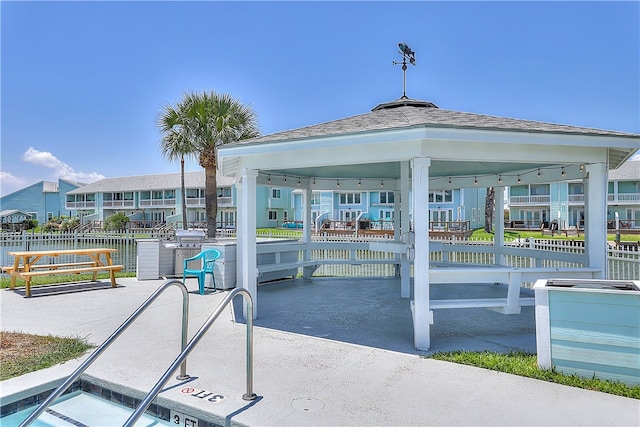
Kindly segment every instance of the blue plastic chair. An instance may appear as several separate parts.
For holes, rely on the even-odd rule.
[[[199,290],[200,295],[204,295],[205,277],[207,273],[211,274],[215,292],[217,288],[215,283],[214,268],[215,261],[220,257],[220,251],[213,249],[207,249],[195,256],[190,258],[184,259],[183,283],[186,283],[186,276],[195,276],[198,278]],[[194,261],[202,259],[202,267],[199,269],[188,269],[188,263]]]

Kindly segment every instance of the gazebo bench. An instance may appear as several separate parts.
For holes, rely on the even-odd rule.
[[[273,272],[292,270],[300,268],[304,268],[303,275],[304,278],[310,278],[313,274],[321,265],[330,264],[346,264],[351,265],[374,264],[396,264],[400,261],[392,259],[373,259],[369,260],[363,259],[315,259],[311,260],[301,260],[294,262],[288,262],[265,264],[260,264],[257,266],[259,278],[261,274]]]

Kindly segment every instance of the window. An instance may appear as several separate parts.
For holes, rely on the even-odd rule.
[[[361,193],[340,193],[340,204],[360,204],[361,202]]]
[[[268,220],[273,221],[277,221],[277,211],[273,210],[269,210],[268,213]]]
[[[547,184],[543,185],[531,185],[530,188],[530,195],[535,196],[545,195],[549,195],[550,193],[550,186]]]
[[[450,203],[453,201],[452,190],[446,190],[442,191],[434,191],[429,193],[429,202],[438,203]]]
[[[271,193],[271,197],[274,199],[280,199],[281,197],[281,190],[276,188],[272,188]]]
[[[30,216],[31,214],[31,219],[33,219],[37,220],[38,218],[38,213],[36,212],[27,212]]]
[[[229,187],[223,187],[221,188],[217,188],[217,197],[231,197],[231,188]]]
[[[570,183],[568,189],[569,194],[574,195],[583,195],[584,193],[584,187],[582,183]]]
[[[393,204],[394,202],[394,193],[392,192],[379,192],[379,200],[381,204]]]
[[[186,198],[191,199],[200,198],[200,189],[186,189]]]
[[[312,205],[317,205],[321,204],[321,194],[319,193],[312,193],[311,202]]]

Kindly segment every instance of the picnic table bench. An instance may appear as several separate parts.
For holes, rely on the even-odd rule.
[[[8,255],[14,256],[14,262],[13,266],[2,267],[2,272],[10,275],[10,289],[14,290],[17,277],[24,279],[25,283],[25,297],[31,297],[30,281],[32,277],[59,274],[70,274],[93,273],[93,282],[97,281],[97,273],[101,271],[108,271],[110,275],[111,287],[116,288],[115,272],[123,270],[124,265],[113,265],[111,255],[118,249],[106,248],[87,248],[85,249],[29,251],[8,252]],[[62,256],[88,257],[86,261],[56,263],[51,260]],[[48,264],[37,264],[46,257],[50,258]]]

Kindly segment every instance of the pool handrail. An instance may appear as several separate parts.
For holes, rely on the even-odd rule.
[[[56,389],[40,404],[36,410],[19,425],[19,427],[24,427],[28,426],[36,420],[67,388],[73,384],[86,369],[148,308],[148,307],[159,295],[171,286],[177,286],[181,289],[183,297],[182,314],[182,327],[181,348],[183,352],[186,347],[188,334],[189,301],[187,288],[180,280],[172,279],[164,283],[124,322],[116,330],[112,335],[108,338]],[[176,379],[183,380],[190,378],[186,373],[186,357],[182,363],[180,374]]]
[[[172,374],[198,344],[200,340],[218,318],[222,312],[237,294],[242,294],[246,301],[245,317],[247,326],[246,333],[246,393],[241,397],[245,400],[250,401],[256,399],[257,395],[253,391],[253,325],[252,308],[253,304],[251,295],[245,288],[235,288],[222,300],[200,328],[175,360],[156,384],[146,396],[136,409],[123,425],[123,427],[128,427],[133,426],[151,404],[166,384]]]

